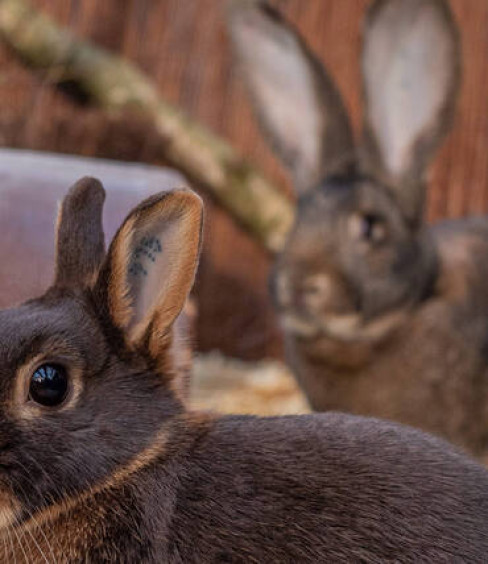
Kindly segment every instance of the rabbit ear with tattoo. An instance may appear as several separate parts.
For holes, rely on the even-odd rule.
[[[426,226],[423,218],[428,167],[452,123],[460,84],[460,50],[458,32],[446,0],[377,0],[370,5],[365,24],[362,54],[362,70],[364,94],[364,124],[361,142],[355,143],[347,112],[334,82],[300,35],[266,2],[255,0],[230,0],[227,18],[236,56],[262,128],[280,158],[292,174],[298,198],[295,224],[282,254],[277,258],[272,279],[272,293],[284,329],[289,361],[314,410],[340,409],[352,413],[385,417],[438,433],[482,457],[488,449],[488,291],[488,220],[471,218]]]

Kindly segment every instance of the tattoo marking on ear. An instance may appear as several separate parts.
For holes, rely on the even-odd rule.
[[[129,268],[129,274],[136,276],[138,275],[147,276],[148,272],[142,263],[142,259],[145,257],[154,264],[156,261],[156,255],[162,252],[162,246],[159,238],[152,236],[144,236],[133,252],[131,264]]]

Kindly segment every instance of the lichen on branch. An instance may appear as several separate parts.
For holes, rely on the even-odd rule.
[[[131,63],[89,43],[79,39],[33,7],[27,0],[0,0],[0,37],[30,68],[47,73],[53,85],[73,84],[86,95],[90,102],[110,113],[123,115],[126,110],[137,111],[154,125],[154,130],[161,141],[161,150],[164,161],[177,168],[191,181],[212,195],[220,205],[260,243],[270,252],[278,252],[283,246],[285,238],[293,220],[293,207],[290,201],[255,168],[248,163],[226,142],[162,99],[153,83]]]

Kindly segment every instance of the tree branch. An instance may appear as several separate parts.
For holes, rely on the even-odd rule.
[[[135,67],[126,61],[75,37],[38,11],[26,0],[0,0],[0,36],[26,64],[35,69],[48,72],[53,84],[73,83],[86,94],[93,104],[113,113],[122,113],[126,110],[135,110],[150,120],[161,140],[161,150],[165,161],[182,171],[192,182],[206,190],[259,242],[269,251],[276,252],[280,250],[293,220],[293,206],[283,194],[237,154],[230,145],[163,100],[150,80]]]

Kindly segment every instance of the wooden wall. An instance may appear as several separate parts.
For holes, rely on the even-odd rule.
[[[77,34],[130,59],[154,79],[162,95],[226,138],[289,191],[286,179],[259,135],[242,87],[231,61],[221,13],[223,0],[34,0],[34,4]],[[200,349],[221,348],[227,353],[249,358],[282,354],[279,333],[268,302],[266,282],[269,265],[267,257],[220,209],[212,206],[207,227],[206,246],[198,282],[200,313],[198,338]],[[61,92],[51,90],[48,77],[38,76],[26,71],[0,43],[0,145],[154,162],[154,140],[130,122],[121,126],[102,118],[98,112],[72,100]],[[485,155],[488,142],[488,0],[450,0],[462,30],[463,40],[464,82],[461,102],[454,130],[436,162],[429,197],[429,219],[485,212],[488,208],[488,160]],[[357,126],[360,120],[360,88],[358,62],[361,22],[369,0],[274,0],[275,4],[297,25],[316,52],[320,54],[338,83]]]

